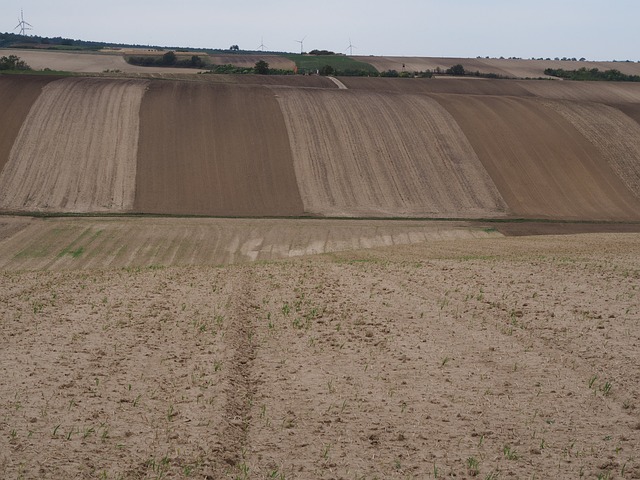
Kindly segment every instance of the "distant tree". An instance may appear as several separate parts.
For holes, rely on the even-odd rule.
[[[238,45],[231,45],[229,49],[231,51],[239,51],[240,49]]]
[[[0,58],[0,70],[31,70],[30,66],[28,65],[22,60],[18,57],[14,55],[9,55],[8,57],[4,56]]]
[[[447,69],[445,73],[450,75],[461,76],[465,75],[465,71],[464,67],[460,64],[457,64]]]
[[[193,55],[191,58],[190,62],[190,66],[196,68],[201,68],[204,66],[204,62],[201,57],[197,55]]]
[[[336,55],[335,52],[326,50],[320,50],[314,49],[309,52],[309,55]]]
[[[380,76],[385,77],[399,77],[399,74],[397,70],[389,70],[381,73]]]
[[[255,64],[254,71],[256,74],[265,75],[269,74],[269,64],[262,60],[260,60]]]
[[[330,65],[325,65],[319,69],[319,74],[325,76],[334,75],[335,73],[335,69]]]
[[[176,63],[177,59],[176,54],[172,51],[168,51],[170,52],[165,53],[162,58],[162,64],[165,65],[173,65]]]

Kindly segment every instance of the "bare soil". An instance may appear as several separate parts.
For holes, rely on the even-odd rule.
[[[3,77],[0,82],[0,104],[5,113],[0,116],[0,173],[8,161],[10,153],[16,138],[33,104],[37,99],[41,93],[43,87],[47,85],[53,79],[48,77],[14,76]]]
[[[0,268],[8,270],[118,268],[184,265],[219,265],[283,259],[306,255],[365,248],[419,243],[444,239],[494,237],[501,235],[491,226],[461,222],[354,220],[279,219],[147,218],[35,218],[2,216],[0,220]]]
[[[272,91],[264,87],[209,84],[193,84],[181,82],[154,82],[145,94],[140,113],[140,139],[138,156],[135,211],[150,213],[224,215],[287,216],[303,214],[303,208],[296,182],[287,131],[281,111]]]
[[[437,99],[453,116],[465,133],[478,157],[485,167],[514,215],[541,218],[620,220],[638,220],[640,216],[640,205],[637,198],[614,172],[600,152],[563,117],[537,100],[506,97],[440,95]]]
[[[597,478],[640,478],[639,370],[637,359],[639,324],[640,237],[636,234],[587,235],[450,240],[241,266],[104,269],[73,271],[1,271],[0,276],[0,475],[4,478],[340,478]]]
[[[282,107],[289,134],[298,184],[306,213],[328,216],[408,216],[443,217],[493,217],[503,215],[507,207],[454,119],[436,102],[427,96],[387,95],[366,92],[289,89],[274,90]]]
[[[16,138],[7,162],[0,174],[0,208],[11,211],[50,211],[85,212],[130,210],[133,204],[135,181],[139,110],[147,82],[135,80],[109,81],[111,80],[66,78],[47,84],[31,108]]]

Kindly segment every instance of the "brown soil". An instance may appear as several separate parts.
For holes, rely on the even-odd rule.
[[[368,90],[379,92],[391,92],[413,94],[440,93],[484,95],[534,96],[518,82],[507,80],[495,81],[487,79],[467,78],[450,78],[438,77],[422,79],[404,79],[377,77],[340,77],[340,79],[349,89]]]
[[[92,211],[123,211],[131,208],[134,194],[139,107],[147,82],[134,80],[116,81],[94,79],[68,78],[47,84],[29,112],[15,141],[8,161],[0,175],[0,208],[7,210],[87,212]]]
[[[219,268],[187,267],[70,271],[0,272],[0,333],[0,475],[4,478],[269,478],[306,479],[365,478],[539,478],[638,478],[640,372],[637,362],[637,345],[640,340],[638,293],[640,238],[635,234],[448,240],[421,245],[336,254],[284,262]]]
[[[306,211],[316,215],[336,216],[407,216],[442,217],[490,217],[503,215],[505,205],[462,132],[449,114],[434,101],[426,96],[386,95],[366,92],[314,90],[275,89],[284,112],[292,148],[297,180]]]
[[[137,174],[135,210],[148,213],[199,214],[231,216],[277,216],[300,215],[303,209],[296,183],[286,126],[272,91],[262,87],[170,82],[153,82],[145,95],[140,112],[140,137]]]
[[[555,110],[571,123],[576,129],[596,147],[607,161],[613,170],[620,178],[630,191],[640,198],[640,139],[640,125],[615,108],[599,104],[572,102],[545,102],[545,105]]]
[[[506,236],[554,235],[569,235],[589,233],[640,233],[640,223],[627,224],[623,223],[598,223],[542,222],[513,222],[509,223],[499,223],[491,224],[497,231]]]
[[[43,87],[53,80],[51,78],[43,77],[21,76],[0,76],[0,105],[4,113],[0,117],[0,173],[8,161],[11,150],[19,131],[33,104],[39,96]]]
[[[636,220],[640,218],[640,206],[637,199],[612,170],[598,150],[558,113],[542,105],[540,101],[507,97],[440,95],[437,99],[456,119],[514,215],[539,218],[588,219],[599,220]]]

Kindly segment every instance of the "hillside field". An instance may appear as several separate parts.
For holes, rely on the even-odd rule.
[[[373,479],[640,478],[640,120],[640,84],[538,80],[222,75],[126,70],[88,76],[0,75],[0,196],[0,478],[180,479]],[[499,64],[506,73],[539,68],[510,61]]]

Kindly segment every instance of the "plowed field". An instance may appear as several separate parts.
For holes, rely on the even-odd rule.
[[[261,87],[194,84],[171,82],[157,82],[152,84],[144,99],[140,113],[141,123],[135,210],[148,213],[199,214],[228,216],[243,215],[276,216],[299,215],[304,212],[297,187],[287,132],[280,108],[271,90]]]
[[[467,136],[472,146],[514,214],[542,218],[638,219],[640,215],[640,205],[637,199],[614,172],[598,149],[562,116],[535,100],[485,96],[463,97],[443,94],[437,98],[453,116]]]
[[[640,275],[640,237],[636,234],[555,237],[460,239],[235,267],[161,267],[67,271],[0,271],[0,417],[0,476],[4,478],[282,478],[293,479],[378,478],[637,478],[640,474],[640,432],[637,411],[640,406],[640,371],[637,360],[640,337],[638,282]]]
[[[3,211],[92,212],[119,212],[227,216],[303,216],[481,218],[508,216],[570,220],[639,220],[640,179],[637,106],[640,102],[640,85],[599,82],[560,82],[515,80],[344,78],[337,83],[323,76],[229,76],[199,75],[194,79],[129,79],[0,77],[0,100],[13,115],[2,116],[0,175],[0,207]]]
[[[422,96],[401,96],[366,93],[289,90],[280,89],[278,93],[288,127],[298,183],[306,211],[320,215],[347,216],[373,216],[490,217],[504,214],[505,205],[462,132],[449,114],[430,98]]]
[[[7,162],[0,175],[0,208],[8,210],[86,212],[130,210],[133,205],[138,137],[139,108],[147,82],[132,80],[115,82],[96,79],[75,79],[69,78],[47,84],[33,105],[16,139]]]
[[[610,166],[632,193],[640,197],[640,125],[619,110],[608,106],[597,104],[587,104],[575,102],[546,102],[545,104],[559,113],[566,119],[586,138],[594,145],[607,160]]]
[[[8,160],[16,138],[33,104],[41,93],[43,87],[54,79],[39,77],[4,77],[0,79],[0,103],[3,113],[0,117],[0,173]]]

